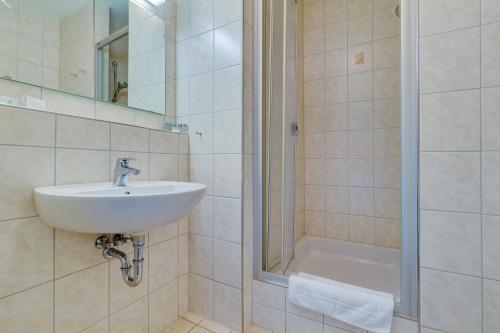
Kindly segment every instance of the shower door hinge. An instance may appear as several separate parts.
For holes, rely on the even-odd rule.
[[[291,132],[292,136],[298,136],[299,134],[299,127],[298,122],[292,122],[291,127]]]

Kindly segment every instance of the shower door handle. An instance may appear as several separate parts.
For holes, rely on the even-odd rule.
[[[298,122],[294,121],[296,122],[292,122],[291,127],[291,135],[294,136],[298,136],[299,134],[299,127]]]

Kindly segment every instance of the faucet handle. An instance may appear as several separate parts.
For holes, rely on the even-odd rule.
[[[118,158],[116,164],[117,166],[124,167],[128,167],[130,161],[135,161],[135,159],[131,158]]]

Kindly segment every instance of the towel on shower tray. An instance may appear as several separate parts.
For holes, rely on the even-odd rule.
[[[386,293],[351,285],[320,277],[304,273],[300,273],[289,277],[289,300],[294,304],[326,315],[344,322],[370,331],[376,333],[390,333],[394,304],[393,295]]]

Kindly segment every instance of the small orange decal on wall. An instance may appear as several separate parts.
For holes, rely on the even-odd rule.
[[[356,53],[355,56],[355,65],[361,65],[365,64],[365,57],[364,53]]]

